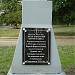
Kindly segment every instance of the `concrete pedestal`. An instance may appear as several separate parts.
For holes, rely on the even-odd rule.
[[[38,74],[40,73],[34,74],[12,74],[11,71],[11,67],[7,75],[66,75],[64,71],[62,70],[63,71],[59,74]]]
[[[57,46],[55,39],[53,30],[52,25],[52,1],[42,0],[37,1],[39,0],[23,0],[22,5],[23,9],[22,7],[22,25],[19,36],[15,51],[11,67],[7,75],[66,75],[64,71],[62,70],[61,69],[61,64],[58,51]],[[50,37],[49,39],[48,37],[46,42],[45,40],[46,43],[44,44],[47,46],[44,46],[46,51],[47,50],[48,50],[49,49],[48,53],[49,53],[47,57],[48,57],[47,60],[48,58],[47,62],[50,64],[46,65],[35,65],[35,67],[33,63],[33,65],[24,65],[23,61],[24,63],[26,60],[28,61],[29,59],[23,58],[23,53],[25,54],[26,53],[23,50],[24,47],[26,51],[26,48],[27,50],[25,43],[22,42],[25,41],[23,42],[27,41],[25,39],[25,34],[24,35],[23,32],[24,30],[24,34],[25,33],[25,29],[23,30],[23,28],[34,28],[37,29],[35,28],[39,29],[37,28],[49,29],[51,34],[47,37],[51,36]],[[32,50],[39,50],[40,47],[42,47],[41,45],[38,49],[34,49],[33,47],[33,43],[32,46],[33,49],[29,49]],[[47,51],[46,53],[43,53],[44,50],[43,48],[43,52],[41,49],[42,53],[42,55],[47,55]],[[34,43],[36,47],[34,48],[39,47],[37,46],[41,44],[38,43],[38,45]],[[41,40],[44,41],[43,39],[47,38],[46,37],[45,38],[40,38],[42,39],[38,41],[38,42],[40,41],[41,43]],[[41,34],[42,33],[45,37],[46,35],[45,36],[42,32],[40,33],[38,34]],[[37,59],[39,60],[37,61],[42,61],[42,57],[41,60]],[[34,55],[37,55],[37,53],[34,53]],[[40,55],[38,51],[37,51],[40,56],[41,54],[40,52]],[[33,38],[31,40],[35,41],[37,40],[33,40]],[[50,50],[49,48],[50,45]],[[42,37],[42,35],[40,36]],[[25,56],[24,54],[24,58]],[[28,58],[28,56],[26,57]],[[24,61],[22,60],[24,59]],[[32,59],[31,61],[33,61]],[[48,41],[48,44],[47,42]],[[48,46],[48,49],[47,48]]]

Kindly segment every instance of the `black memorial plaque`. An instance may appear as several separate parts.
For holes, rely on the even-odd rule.
[[[23,35],[22,33],[23,37],[23,46],[22,59],[22,63],[26,65],[46,65],[50,64],[50,41],[51,37],[50,39],[51,34],[50,29],[46,28],[23,28],[22,32],[23,30]]]

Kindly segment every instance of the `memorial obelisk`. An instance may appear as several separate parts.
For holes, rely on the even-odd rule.
[[[52,1],[40,0],[23,0],[22,3],[22,24],[18,40],[15,51],[11,67],[7,75],[66,75],[62,69],[61,70],[61,65],[58,52],[57,46],[55,40],[54,34],[52,26]]]

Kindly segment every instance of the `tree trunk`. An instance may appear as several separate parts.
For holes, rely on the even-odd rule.
[[[18,28],[17,24],[14,24],[14,29],[17,29]]]

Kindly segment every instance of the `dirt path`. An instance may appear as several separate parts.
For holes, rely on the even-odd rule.
[[[0,46],[16,46],[17,42],[17,39],[0,39]]]
[[[56,40],[57,45],[75,45],[75,37],[58,37],[57,35]],[[17,42],[17,38],[0,38],[0,46],[16,46]]]
[[[73,38],[66,38],[62,39],[62,38],[57,39],[56,37],[56,41],[57,45],[64,45],[62,46],[67,45],[75,45],[75,39]]]

